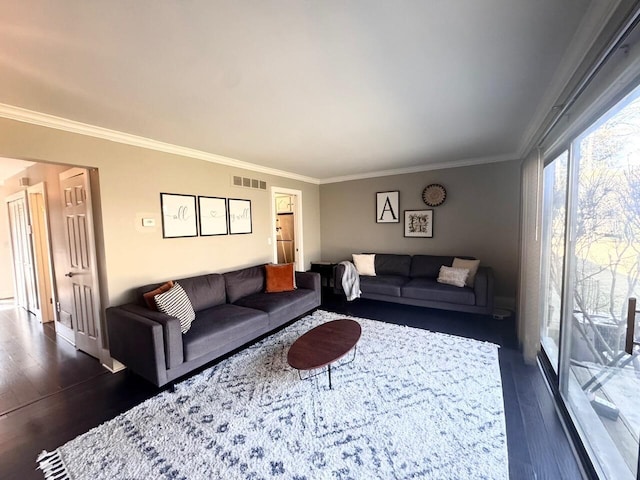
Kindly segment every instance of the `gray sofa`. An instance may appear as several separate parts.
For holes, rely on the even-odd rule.
[[[146,285],[138,289],[138,302],[107,308],[106,314],[111,356],[124,364],[132,371],[158,386],[162,386],[221,356],[238,348],[318,307],[321,301],[320,275],[309,272],[295,272],[297,288],[293,291],[276,293],[265,293],[265,265],[260,265],[222,274],[207,274],[177,280],[184,289],[197,315],[191,327],[185,334],[181,333],[180,322],[177,318],[150,309],[145,305],[142,295],[156,288],[161,284]]]
[[[486,266],[480,266],[475,277],[474,287],[459,287],[438,283],[437,279],[441,266],[451,266],[455,257],[451,256],[375,254],[375,268],[376,276],[359,276],[362,294],[361,298],[378,300],[425,307],[483,314],[492,314],[494,306],[494,285],[492,269]],[[342,287],[342,279],[345,267],[339,263],[335,270],[335,288],[337,292],[344,294]],[[471,257],[457,257],[467,259]]]

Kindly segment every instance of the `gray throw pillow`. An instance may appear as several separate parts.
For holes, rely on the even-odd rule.
[[[190,328],[192,323],[195,318],[195,313],[192,305],[186,293],[180,284],[175,282],[174,286],[166,292],[158,295],[154,297],[158,310],[166,314],[180,319],[181,330],[184,335]]]

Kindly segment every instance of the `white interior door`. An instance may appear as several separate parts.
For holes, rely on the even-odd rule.
[[[57,281],[59,301],[59,318],[64,327],[73,331],[75,345],[78,349],[100,359],[100,306],[98,286],[90,188],[88,173],[85,169],[74,168],[60,174],[60,184],[62,196],[62,209],[66,243],[66,268],[57,273]]]
[[[33,258],[32,241],[32,231],[29,219],[27,197],[25,192],[20,192],[11,196],[7,200],[10,233],[15,279],[16,305],[41,318],[40,306],[37,291],[35,269]]]

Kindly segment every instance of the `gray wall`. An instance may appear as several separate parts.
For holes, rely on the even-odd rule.
[[[493,267],[496,281],[496,296],[508,298],[510,304],[516,296],[518,258],[520,175],[520,161],[495,163],[320,185],[321,226],[321,260],[334,261],[350,259],[351,254],[360,252],[459,255],[473,256],[481,260],[481,264]],[[427,209],[421,198],[422,189],[430,183],[440,183],[447,189],[447,198],[444,204],[434,208],[434,238],[404,238],[403,233],[403,210],[408,209]],[[400,190],[400,224],[375,224],[375,208],[376,192]]]

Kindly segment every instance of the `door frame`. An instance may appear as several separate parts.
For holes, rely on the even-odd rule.
[[[302,191],[283,187],[271,186],[271,205],[270,209],[271,215],[271,234],[270,239],[272,247],[273,263],[277,263],[278,258],[277,253],[277,242],[276,219],[277,215],[276,206],[276,195],[281,194],[290,195],[296,197],[296,199],[293,211],[294,215],[295,247],[295,271],[305,271],[304,248],[303,223],[303,204]]]

